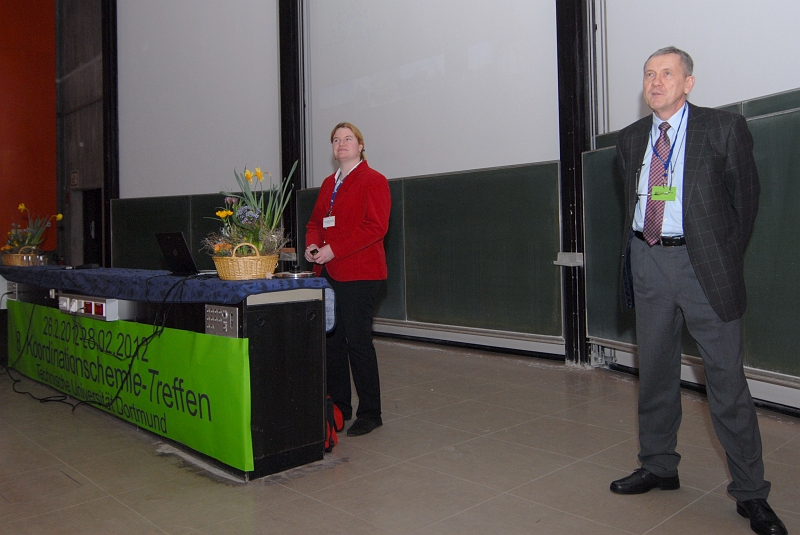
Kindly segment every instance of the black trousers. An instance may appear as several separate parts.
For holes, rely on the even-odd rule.
[[[327,391],[333,401],[342,411],[345,418],[350,418],[352,414],[350,371],[352,376],[359,402],[356,417],[377,420],[381,415],[380,384],[377,359],[372,336],[372,326],[379,289],[383,281],[372,280],[340,282],[333,280],[324,269],[323,275],[335,291],[335,302],[336,324],[333,331],[328,334],[326,343]]]

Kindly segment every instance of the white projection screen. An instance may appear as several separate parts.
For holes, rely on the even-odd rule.
[[[694,60],[696,83],[689,99],[698,105],[714,107],[800,88],[800,70],[795,66],[800,54],[800,42],[797,38],[797,25],[800,20],[800,2],[785,0],[672,0],[668,5],[668,24],[653,23],[654,13],[664,13],[664,2],[657,0],[597,0],[598,13],[605,16],[604,28],[607,45],[607,72],[609,131],[618,130],[649,112],[642,98],[642,67],[649,54],[664,46],[675,46],[688,52]]]
[[[559,159],[555,2],[551,0],[360,0],[337,2],[312,0],[305,3],[306,66],[308,102],[309,186],[320,185],[324,177],[336,170],[330,148],[330,131],[337,122],[348,121],[362,129],[370,165],[391,179]]]
[[[235,187],[234,169],[261,167],[280,177],[280,100],[278,66],[277,0],[117,0],[118,48],[120,197],[125,198],[212,193]]]
[[[335,169],[328,140],[332,126],[348,120],[363,129],[370,164],[391,179],[559,159],[555,0],[305,0],[304,9],[308,186],[316,186]],[[232,187],[232,169],[257,166],[280,174],[280,103],[278,57],[277,0],[118,0],[118,46],[120,194],[122,198],[209,193]],[[794,25],[800,18],[800,2],[773,0],[676,0],[669,5],[677,24],[652,25],[652,13],[663,5],[655,0],[595,0],[594,6],[599,14],[602,124],[599,132],[618,129],[647,113],[641,98],[641,64],[652,50],[672,43],[694,55],[697,81],[691,99],[701,105],[716,106],[800,87],[800,72],[790,60],[800,56]]]

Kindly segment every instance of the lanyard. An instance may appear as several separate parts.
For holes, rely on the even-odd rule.
[[[685,102],[679,123],[676,129],[676,133],[671,145],[667,159],[664,161],[658,153],[655,147],[653,140],[652,127],[650,134],[650,140],[653,153],[664,165],[664,177],[668,176],[670,162],[672,158],[674,149],[678,139],[680,137],[679,133],[681,128],[688,105]]]
[[[329,206],[329,209],[327,213],[327,216],[331,216],[332,210],[336,196],[338,192],[338,190],[346,177],[345,177],[340,180],[337,179],[332,194]]]
[[[331,214],[334,203],[338,190],[344,181],[355,169],[364,160],[360,160],[346,175],[342,176],[341,168],[337,171],[336,180],[335,186],[332,194],[327,214],[328,218]]]

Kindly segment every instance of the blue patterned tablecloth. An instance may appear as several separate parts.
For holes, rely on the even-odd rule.
[[[0,276],[9,281],[46,288],[52,288],[70,293],[134,301],[152,302],[235,304],[240,302],[250,295],[304,288],[326,289],[326,305],[333,293],[325,278],[273,279],[264,279],[240,281],[224,281],[214,276],[179,277],[171,275],[169,271],[115,268],[69,269],[63,266],[44,266],[28,267],[0,266]]]

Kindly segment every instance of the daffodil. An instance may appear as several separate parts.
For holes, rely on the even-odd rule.
[[[216,215],[223,223],[221,230],[210,234],[203,240],[203,249],[215,256],[231,256],[235,247],[243,243],[251,244],[260,254],[273,255],[287,242],[282,225],[282,214],[291,197],[291,178],[297,166],[296,162],[286,179],[278,187],[270,183],[269,188],[264,188],[263,183],[266,176],[271,178],[271,174],[260,167],[256,167],[251,171],[246,166],[241,174],[234,167],[234,176],[240,192],[223,191],[225,205],[217,209]],[[255,177],[259,182],[254,186]]]
[[[24,203],[20,203],[17,209],[21,212],[27,212],[28,225],[24,229],[19,223],[11,223],[11,230],[7,234],[6,244],[0,250],[7,252],[17,253],[22,248],[37,249],[45,239],[44,235],[47,229],[51,227],[53,220],[60,221],[64,218],[62,214],[55,214],[49,217],[35,216],[31,215],[30,211]]]

